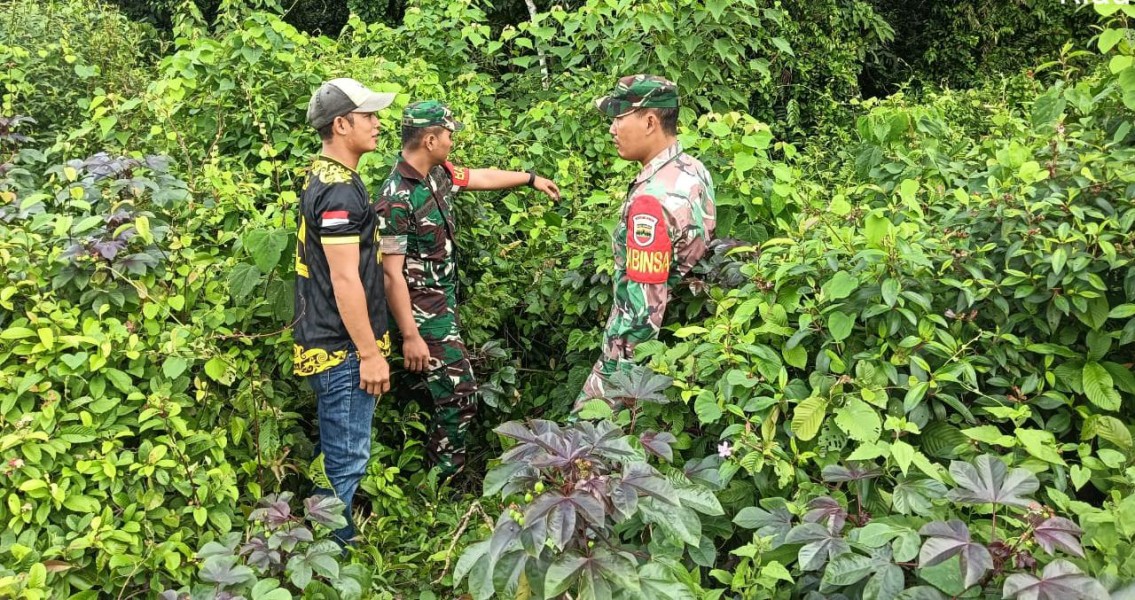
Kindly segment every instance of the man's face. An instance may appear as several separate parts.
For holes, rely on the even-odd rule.
[[[345,136],[350,147],[355,151],[361,154],[375,150],[377,146],[377,138],[379,131],[379,120],[374,113],[356,113],[350,113],[350,119],[342,117],[343,123],[347,130]]]
[[[646,153],[646,141],[648,120],[646,112],[640,109],[636,109],[614,118],[609,129],[618,152],[621,157],[627,160],[636,161],[641,160]]]
[[[431,159],[434,164],[442,164],[447,160],[453,146],[452,132],[448,129],[444,127],[436,127],[434,133],[433,131],[429,150]]]

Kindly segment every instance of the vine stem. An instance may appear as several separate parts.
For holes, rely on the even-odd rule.
[[[460,521],[459,526],[451,542],[447,552],[445,562],[441,574],[433,581],[433,585],[439,585],[451,566],[452,554],[459,540],[465,531],[472,519],[473,513],[478,511],[490,529],[494,528],[492,521],[481,507],[479,500],[472,503]]]

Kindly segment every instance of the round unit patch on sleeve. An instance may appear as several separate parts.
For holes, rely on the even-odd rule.
[[[629,279],[634,282],[652,284],[665,283],[669,277],[672,249],[667,223],[660,201],[653,196],[643,195],[633,199],[627,215],[626,270]]]

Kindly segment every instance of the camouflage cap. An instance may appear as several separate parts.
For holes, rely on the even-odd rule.
[[[454,119],[453,113],[446,104],[436,100],[429,100],[411,103],[403,110],[402,127],[420,127],[441,126],[454,132],[462,130],[464,127],[462,123]]]
[[[677,108],[679,104],[678,88],[675,83],[659,76],[640,74],[620,78],[613,91],[606,96],[596,99],[595,104],[600,111],[613,118],[625,115],[638,108]]]

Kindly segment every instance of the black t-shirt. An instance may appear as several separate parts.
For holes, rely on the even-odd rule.
[[[374,335],[383,354],[389,354],[390,340],[387,331],[387,312],[376,215],[369,203],[369,195],[361,178],[357,172],[326,156],[318,156],[310,167],[300,201],[296,258],[294,349],[294,373],[303,376],[313,375],[344,362],[352,345],[351,338],[340,316],[332,285],[325,247],[336,244],[359,244],[359,271]]]

